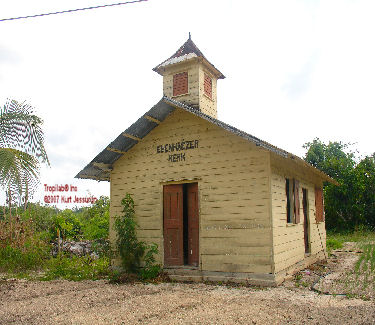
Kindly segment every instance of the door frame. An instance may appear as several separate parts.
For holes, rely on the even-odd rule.
[[[164,247],[164,185],[182,184],[197,183],[198,189],[198,210],[199,216],[198,225],[199,229],[198,238],[198,251],[199,249],[198,258],[198,267],[194,267],[189,265],[184,265],[181,267],[193,268],[197,268],[201,270],[201,239],[201,201],[202,203],[201,197],[201,193],[200,184],[201,178],[196,178],[192,179],[187,179],[173,180],[163,181],[159,183],[160,185],[159,189],[160,199],[159,198],[160,204],[160,210],[161,238],[160,242],[161,244],[159,248],[159,253],[161,254],[161,258],[163,267],[169,267],[173,268],[173,266],[165,266]]]
[[[303,224],[304,236],[304,246],[305,254],[311,254],[311,236],[310,232],[311,226],[309,208],[309,190],[306,188],[302,187],[302,198],[303,216],[304,220]],[[306,240],[305,236],[307,235],[307,240],[308,250],[306,253]],[[304,204],[304,200],[306,200],[306,215],[305,213]],[[307,221],[307,225],[305,224]]]

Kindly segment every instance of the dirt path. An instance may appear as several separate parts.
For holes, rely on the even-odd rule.
[[[3,282],[0,286],[0,324],[135,324],[139,323],[152,324],[304,324],[366,324],[375,323],[375,307],[373,302],[340,297],[324,296],[302,289],[293,290],[283,287],[260,290],[249,288],[232,288],[200,284],[175,284],[167,283],[156,285],[112,285],[102,281],[86,281],[78,283],[65,281],[37,282],[19,281]]]
[[[62,281],[38,282],[22,280],[0,280],[0,324],[341,324],[375,324],[375,300],[366,301],[338,296],[321,295],[310,290],[307,284],[317,278],[303,273],[296,287],[296,282],[290,281],[277,288],[260,289],[244,287],[230,287],[214,285],[196,284],[163,283],[158,285],[146,284],[130,284],[118,285],[108,284],[105,280],[76,282]],[[335,267],[339,271],[340,267],[330,265],[330,272],[334,272]],[[318,274],[317,270],[310,273]],[[346,258],[342,258],[345,265]]]

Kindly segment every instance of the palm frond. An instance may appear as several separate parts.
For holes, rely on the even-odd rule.
[[[17,149],[31,155],[36,157],[43,162],[49,164],[48,156],[47,156],[44,145],[44,135],[41,126],[43,122],[38,116],[34,115],[32,106],[24,102],[19,102],[15,100],[8,100],[2,109],[0,107],[0,148],[10,148]]]
[[[18,194],[16,197],[21,200],[24,194],[30,196],[35,189],[37,184],[39,183],[39,162],[37,158],[27,153],[11,148],[0,148],[0,183],[6,192],[11,189],[12,193]]]

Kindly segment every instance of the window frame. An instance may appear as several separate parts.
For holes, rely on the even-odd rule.
[[[320,223],[325,222],[324,200],[324,198],[323,187],[317,187],[316,185],[315,190],[315,219],[316,223]]]
[[[189,94],[189,78],[188,71],[180,71],[182,72],[175,73],[173,74],[172,79],[172,97],[175,97],[187,95]],[[174,79],[179,75],[186,75],[186,92],[183,92],[175,94],[175,85],[177,81]]]
[[[299,224],[300,222],[300,209],[299,188],[300,190],[299,182],[298,180],[286,177],[285,179],[286,201],[286,220],[288,225]]]
[[[211,100],[212,100],[213,94],[213,79],[211,75],[206,72],[204,72],[203,85],[203,94]],[[210,90],[211,90],[210,94],[206,93],[206,79],[207,77],[210,81]]]

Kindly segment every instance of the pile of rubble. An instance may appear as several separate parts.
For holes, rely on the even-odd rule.
[[[61,241],[57,242],[53,243],[52,255],[56,257],[59,252],[66,253],[73,255],[80,256],[88,255],[95,259],[99,258],[99,254],[97,253],[98,249],[101,250],[100,244],[95,243],[95,244],[94,246],[92,241]]]

